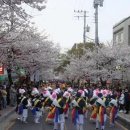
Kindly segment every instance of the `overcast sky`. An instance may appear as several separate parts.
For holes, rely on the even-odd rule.
[[[48,0],[46,9],[41,12],[36,12],[33,10],[30,11],[31,15],[35,16],[34,17],[33,20],[36,24],[35,26],[41,31],[45,30],[45,32],[49,35],[49,39],[54,41],[55,43],[59,43],[62,49],[66,49],[72,47],[74,43],[78,43],[83,41],[83,18],[82,18],[78,20],[75,16],[78,15],[73,11],[76,10],[84,10],[88,11],[87,15],[88,15],[87,19],[87,23],[90,27],[90,32],[86,34],[89,37],[93,39],[94,39],[94,33],[95,35],[94,28],[94,15],[93,0]],[[99,40],[102,42],[112,41],[112,31],[113,25],[114,25],[124,18],[130,16],[130,0],[104,0],[104,6],[99,8]]]

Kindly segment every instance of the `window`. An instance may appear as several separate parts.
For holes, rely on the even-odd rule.
[[[121,32],[121,43],[125,42],[124,41],[123,32]]]
[[[123,31],[120,32],[119,31],[116,35],[115,33],[115,40],[116,44],[122,44],[124,40],[123,37]]]

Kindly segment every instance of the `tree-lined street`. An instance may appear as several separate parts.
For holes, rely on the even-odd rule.
[[[124,12],[119,9],[119,11],[115,8],[121,8],[124,3],[127,10],[130,3],[126,0],[123,4],[121,0],[118,0],[118,4],[112,1],[113,3],[103,0],[57,0],[53,1],[49,0],[0,0],[0,123],[0,130],[82,130],[92,130],[96,129],[101,130],[125,130],[129,129],[130,123],[130,41],[130,16],[125,17],[127,13],[124,6]],[[111,41],[105,34],[111,26]],[[72,19],[72,17],[83,21],[75,23]],[[51,124],[47,123],[45,118],[53,120]],[[81,34],[81,27],[82,29],[82,39],[78,40]],[[89,113],[87,119],[85,119],[87,112]],[[113,18],[109,13],[116,15]],[[68,48],[64,48],[67,44]],[[60,128],[56,127],[60,124]],[[115,5],[113,10],[112,11],[113,5]],[[64,43],[68,40],[68,43]],[[109,11],[107,10],[109,6]]]

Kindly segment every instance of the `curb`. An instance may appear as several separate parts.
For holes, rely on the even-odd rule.
[[[127,128],[130,128],[130,122],[127,120],[129,119],[123,118],[119,115],[118,114],[116,121],[115,120],[115,125],[116,125],[124,130],[130,130]],[[108,117],[110,120],[109,116]],[[108,115],[108,112],[107,113]]]
[[[0,122],[4,121],[6,119],[10,116],[15,112],[15,109],[12,109],[12,110],[8,112],[2,116],[0,118]]]
[[[130,120],[129,120],[126,118],[124,118],[119,115],[118,116],[117,118],[122,121],[130,125]]]
[[[116,125],[124,130],[129,130],[121,124],[116,121],[115,122]]]
[[[130,121],[126,118],[124,118],[118,115],[116,122],[117,125],[121,127],[125,130],[129,130],[130,126]]]

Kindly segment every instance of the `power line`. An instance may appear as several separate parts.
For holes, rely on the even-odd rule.
[[[86,41],[86,32],[89,32],[90,27],[87,25],[86,27],[86,18],[89,16],[86,15],[87,11],[83,10],[85,11],[81,10],[74,10],[74,12],[78,14],[78,15],[77,15],[73,17],[77,17],[79,21],[80,18],[83,18],[84,20],[83,34],[83,42],[85,45]],[[79,15],[79,14],[80,14],[81,15]]]

